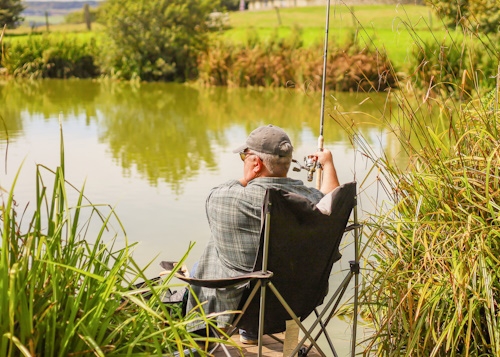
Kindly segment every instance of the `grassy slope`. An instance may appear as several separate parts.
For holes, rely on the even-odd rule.
[[[447,36],[440,23],[428,7],[412,5],[368,5],[348,7],[341,5],[332,5],[330,13],[329,44],[337,43],[341,44],[355,35],[360,44],[364,46],[374,47],[387,52],[390,58],[397,68],[404,68],[408,57],[411,53],[414,42],[407,28],[415,29],[418,36],[425,39],[434,36],[441,40]],[[275,9],[255,11],[235,12],[230,13],[230,20],[231,28],[222,34],[225,38],[235,42],[246,42],[250,33],[257,34],[261,40],[265,40],[272,36],[286,37],[292,33],[292,29],[298,26],[302,32],[302,39],[305,46],[323,43],[325,32],[325,7],[279,8],[280,25],[278,21],[278,15]],[[50,31],[54,33],[63,32],[78,32],[81,38],[91,37],[87,31],[84,24],[59,24],[50,26]],[[21,39],[23,34],[27,34],[31,31],[29,26],[7,31],[7,41],[11,34]],[[103,28],[98,24],[93,24],[92,32],[99,31]],[[40,26],[36,31],[45,31],[45,26]],[[432,34],[430,30],[432,23]]]
[[[414,28],[420,37],[427,38],[434,36],[442,39],[446,34],[437,18],[430,12],[430,8],[423,6],[373,5],[357,6],[349,8],[343,5],[336,6],[332,5],[330,13],[329,43],[343,43],[357,32],[360,43],[371,47],[375,46],[381,50],[385,49],[393,62],[399,65],[404,65],[406,58],[411,51],[414,42],[406,28]],[[284,8],[279,10],[281,25],[279,25],[277,12],[273,9],[264,11],[244,12],[235,12],[230,14],[231,29],[226,32],[223,36],[236,42],[246,41],[250,29],[255,29],[262,40],[268,38],[277,32],[280,37],[285,37],[291,33],[293,27],[298,26],[302,31],[302,38],[306,46],[323,43],[325,33],[326,7],[298,7],[296,8]],[[430,30],[432,24],[432,34]]]

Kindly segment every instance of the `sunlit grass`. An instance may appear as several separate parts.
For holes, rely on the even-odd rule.
[[[47,27],[43,24],[37,23],[36,27],[32,27],[28,25],[22,25],[15,29],[10,29],[6,31],[7,38],[11,36],[18,38],[23,36],[27,36],[31,34],[38,34],[49,33],[53,35],[66,34],[66,35],[73,34],[83,38],[88,37],[86,38],[95,36],[95,33],[99,33],[103,30],[104,26],[98,23],[93,23],[91,31],[88,30],[86,24],[68,24],[64,23],[56,24],[49,24],[49,31],[47,31]]]
[[[377,202],[365,225],[367,232],[364,285],[361,297],[366,321],[371,324],[373,333],[363,341],[365,355],[388,356],[500,356],[500,258],[500,223],[498,218],[500,213],[500,115],[498,97],[498,74],[479,80],[470,74],[497,68],[481,65],[487,60],[498,65],[498,60],[489,52],[498,53],[498,46],[494,41],[482,43],[485,48],[477,48],[479,41],[473,33],[444,47],[438,35],[426,44],[408,27],[408,32],[415,40],[418,61],[413,73],[399,89],[388,94],[387,105],[380,111],[387,133],[400,149],[404,164],[370,147],[346,113],[334,112],[329,114],[351,134],[354,145],[373,165],[373,172],[377,172],[374,184],[388,196],[388,201]],[[425,76],[428,85],[417,84]],[[367,178],[362,187],[370,184]]]
[[[401,69],[407,67],[416,39],[408,33],[408,28],[412,28],[413,34],[424,40],[436,37],[442,39],[449,35],[439,20],[431,11],[429,7],[413,5],[370,5],[354,6],[336,5],[332,3],[330,12],[329,35],[329,41],[331,45],[338,44],[340,48],[355,37],[362,46],[385,51],[395,66]],[[279,14],[273,9],[257,11],[239,12],[230,12],[230,20],[231,28],[223,34],[224,38],[237,42],[247,42],[249,33],[256,32],[263,41],[271,40],[275,36],[282,38],[288,37],[295,27],[300,28],[303,45],[307,47],[323,44],[325,33],[326,7],[296,7],[294,8],[279,8]]]

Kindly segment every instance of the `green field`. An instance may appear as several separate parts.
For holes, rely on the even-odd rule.
[[[329,44],[337,43],[342,44],[355,35],[362,46],[374,47],[387,52],[392,61],[397,64],[403,65],[412,50],[415,35],[422,39],[438,38],[442,39],[448,35],[438,18],[432,13],[430,7],[411,5],[406,6],[396,5],[368,5],[351,7],[341,6],[331,6],[329,26]],[[225,37],[236,42],[245,42],[252,31],[258,33],[260,39],[265,40],[273,36],[286,37],[290,35],[294,27],[299,27],[302,32],[302,39],[305,46],[317,44],[323,44],[326,26],[326,7],[298,7],[275,10],[236,12],[230,13],[230,22],[231,28],[224,33]]]
[[[353,38],[363,47],[375,48],[387,53],[392,62],[399,68],[404,68],[406,63],[414,48],[415,36],[422,40],[434,38],[441,40],[450,37],[450,32],[445,30],[438,18],[432,13],[430,7],[413,5],[368,5],[348,7],[344,5],[332,5],[330,10],[329,37],[330,49],[336,44],[342,45]],[[299,29],[304,46],[323,45],[325,33],[326,7],[296,7],[255,11],[233,12],[229,13],[230,27],[220,35],[224,38],[236,43],[246,43],[249,37],[257,38],[261,41],[277,37],[284,38],[289,37],[295,27]],[[60,23],[50,25],[50,33],[69,33],[77,32],[81,38],[83,33],[90,35],[84,24],[68,24]],[[32,32],[30,26],[23,26],[15,30],[8,30],[7,35],[7,42],[10,34],[19,38]],[[100,32],[103,27],[98,24],[93,24],[92,32]],[[37,32],[47,31],[43,25],[33,29]],[[50,19],[51,23],[57,22]]]

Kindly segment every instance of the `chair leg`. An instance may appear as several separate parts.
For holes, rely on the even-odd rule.
[[[331,306],[335,303],[334,310],[336,305],[337,307],[339,297],[343,296],[343,292],[347,287],[353,275],[352,273],[346,276],[338,288],[330,299],[325,306],[314,323],[310,327],[306,335],[302,339],[298,344],[297,351],[301,348],[299,346],[303,345],[308,338],[313,341],[316,341],[322,333],[327,331],[321,330],[316,337],[317,338],[308,337],[316,327],[317,325],[321,323],[324,316],[330,310]],[[333,349],[332,352],[335,357],[337,356],[335,349]],[[307,352],[311,349],[310,345]]]
[[[262,356],[263,342],[264,324],[265,310],[266,288],[268,284],[268,282],[264,282],[262,285],[261,289],[260,302],[259,323],[258,332],[258,356],[260,357]]]
[[[301,347],[304,342],[308,339],[314,346],[318,352],[322,356],[326,356],[322,351],[318,344],[313,338],[308,330],[305,328],[291,308],[276,288],[271,282],[267,282],[269,287],[281,304],[296,323],[300,328],[305,335],[303,339],[295,349],[290,355],[290,357],[294,356],[298,351]]]

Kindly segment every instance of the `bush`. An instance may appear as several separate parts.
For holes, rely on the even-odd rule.
[[[245,46],[239,46],[220,41],[211,46],[209,50],[200,57],[198,70],[200,82],[205,85],[216,86],[231,86],[244,87],[251,86],[274,87],[304,87],[321,90],[321,85],[323,70],[323,47],[303,48],[299,40],[300,36],[296,35],[284,40],[275,37],[267,43],[263,43],[257,38],[250,36],[249,43]],[[379,53],[365,50],[358,50],[356,46],[351,44],[343,48],[330,49],[327,67],[327,89],[341,91],[381,91],[396,84],[396,79],[388,59]]]
[[[500,22],[500,3],[496,0],[426,0],[430,4],[439,16],[443,18],[446,24],[451,27],[467,27],[471,31],[486,34],[499,32]]]
[[[103,68],[108,75],[125,79],[138,78],[145,80],[185,81],[196,77],[196,63],[199,52],[207,47],[208,29],[206,23],[209,14],[216,6],[218,2],[214,0],[161,0],[157,1],[111,0],[104,4],[103,11],[106,17],[107,31],[110,42],[104,46],[107,50],[102,60]]]
[[[45,36],[30,35],[26,41],[13,41],[5,45],[5,53],[2,64],[7,70],[9,74],[20,77],[37,78],[68,78],[72,77],[85,78],[92,78],[99,75],[99,71],[94,59],[97,49],[94,41],[84,42],[80,42],[76,37],[64,38],[56,38],[44,35]]]

